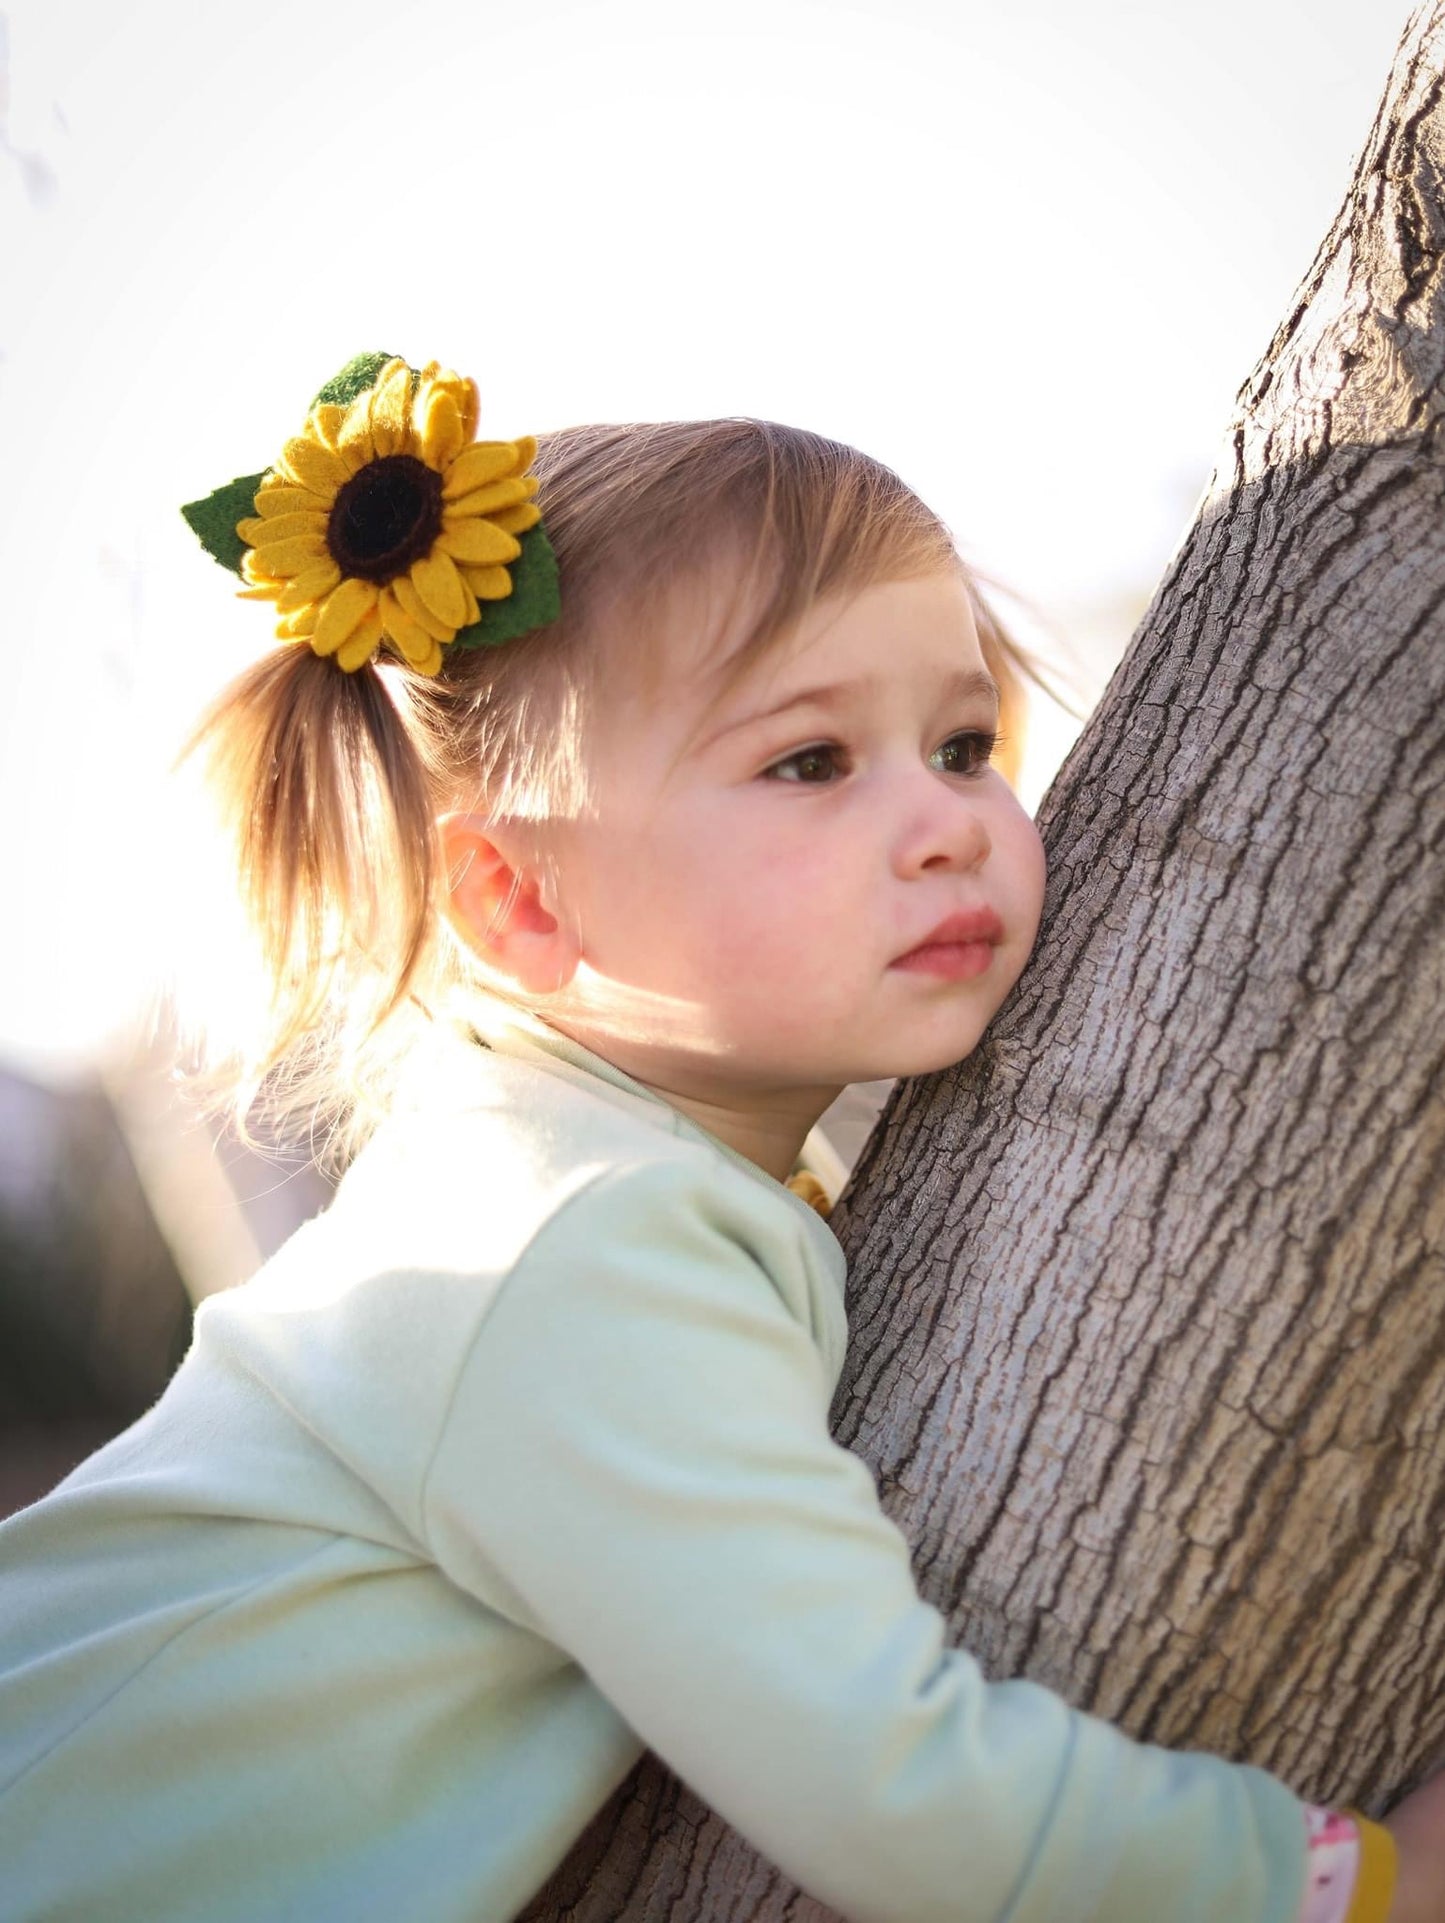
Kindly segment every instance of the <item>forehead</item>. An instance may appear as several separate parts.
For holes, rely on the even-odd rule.
[[[752,660],[740,659],[736,651],[687,686],[692,708],[703,711],[713,727],[818,688],[882,695],[893,685],[957,682],[960,674],[982,672],[984,665],[968,587],[961,576],[951,573],[910,580],[878,583],[816,602],[790,631]]]
[[[787,631],[748,659],[748,644],[757,620],[757,600],[716,581],[678,584],[652,637],[639,643],[628,665],[618,661],[596,718],[599,759],[617,769],[669,768],[701,741],[817,687],[853,688],[860,702],[876,699],[894,685],[951,695],[964,677],[984,671],[969,587],[961,573],[950,573],[876,584],[819,600]]]
[[[936,664],[975,666],[981,656],[970,594],[962,577],[951,573],[900,581],[881,582],[817,602],[800,621],[796,630],[749,671],[744,685],[783,685],[803,677],[811,680],[830,666],[841,672],[857,671],[882,684]]]

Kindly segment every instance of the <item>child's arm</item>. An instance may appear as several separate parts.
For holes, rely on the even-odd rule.
[[[779,1221],[776,1199],[763,1198],[757,1224],[721,1203],[709,1168],[666,1162],[604,1175],[545,1226],[493,1305],[462,1375],[427,1485],[432,1548],[453,1579],[568,1650],[632,1726],[707,1801],[808,1890],[855,1920],[1033,1923],[1297,1923],[1305,1893],[1305,1807],[1265,1771],[1133,1742],[1030,1681],[987,1682],[967,1652],[945,1649],[943,1619],[916,1594],[905,1541],[881,1511],[868,1469],[828,1436],[830,1381],[810,1332],[757,1253]],[[1355,1910],[1350,1923],[1379,1923],[1379,1908]]]

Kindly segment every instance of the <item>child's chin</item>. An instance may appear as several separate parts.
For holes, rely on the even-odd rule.
[[[970,1056],[978,1046],[980,1038],[977,1034],[951,1040],[943,1039],[931,1045],[919,1044],[907,1050],[884,1051],[884,1064],[870,1069],[867,1073],[849,1078],[855,1080],[895,1079],[925,1075],[956,1066]]]
[[[978,1044],[975,1042],[941,1055],[933,1055],[919,1066],[897,1071],[901,1075],[914,1076],[937,1072],[958,1066],[969,1058],[976,1050]]]

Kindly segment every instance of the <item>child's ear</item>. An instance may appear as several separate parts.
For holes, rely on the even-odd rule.
[[[543,903],[539,878],[519,845],[502,846],[510,840],[502,826],[479,815],[455,812],[438,819],[449,886],[446,911],[459,936],[488,966],[505,976],[509,984],[533,996],[555,993],[571,979],[581,955],[574,936]]]

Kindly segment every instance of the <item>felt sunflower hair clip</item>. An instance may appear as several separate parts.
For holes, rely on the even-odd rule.
[[[349,673],[358,670],[387,644],[421,675],[437,674],[447,648],[496,645],[554,620],[560,610],[557,565],[534,499],[539,479],[526,471],[536,455],[536,440],[476,441],[479,401],[475,383],[432,362],[417,371],[398,358],[375,352],[355,357],[316,395],[300,433],[286,441],[278,461],[263,473],[240,477],[180,511],[209,554],[245,581],[242,597],[275,602],[280,639],[305,642]]]

